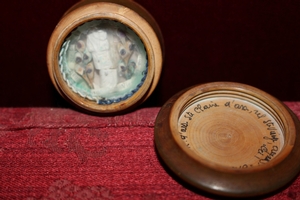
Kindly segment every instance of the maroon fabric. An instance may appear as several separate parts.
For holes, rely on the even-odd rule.
[[[212,196],[188,186],[179,180],[168,170],[160,160],[155,150],[154,139],[154,124],[159,108],[150,108],[140,109],[126,115],[111,117],[99,117],[87,115],[70,109],[50,108],[0,108],[0,199],[26,199],[30,200],[43,199],[206,199]],[[300,178],[297,178],[291,185],[273,196],[267,197],[271,200],[276,199],[300,199]],[[300,102],[287,102],[288,106],[300,117]]]
[[[296,0],[249,0],[245,1],[237,0],[222,1],[218,0],[135,0],[144,7],[154,16],[161,28],[165,39],[166,55],[161,78],[156,90],[149,100],[143,105],[148,106],[161,106],[172,96],[179,91],[195,84],[216,81],[232,81],[244,83],[257,87],[285,101],[300,101],[299,87],[300,83],[299,75],[300,53],[299,49],[300,43],[300,3]],[[0,56],[1,63],[0,74],[0,90],[1,94],[0,107],[31,107],[46,106],[51,107],[66,106],[64,101],[55,90],[49,78],[46,63],[46,49],[50,35],[64,12],[80,0],[28,0],[24,1],[16,0],[1,1]]]

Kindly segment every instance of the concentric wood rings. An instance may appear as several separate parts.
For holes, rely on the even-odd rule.
[[[158,152],[162,159],[173,172],[186,182],[202,190],[218,195],[233,197],[252,197],[266,194],[279,189],[286,185],[299,173],[300,167],[300,127],[298,118],[281,102],[265,92],[253,87],[243,84],[227,82],[216,82],[195,86],[179,93],[172,97],[162,108],[157,117],[155,128],[155,141]]]

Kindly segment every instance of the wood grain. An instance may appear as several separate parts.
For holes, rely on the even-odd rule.
[[[171,98],[162,108],[157,118],[155,129],[155,143],[160,156],[172,171],[182,179],[198,188],[218,195],[236,197],[250,197],[263,195],[277,190],[287,184],[299,173],[300,167],[299,161],[300,153],[299,147],[300,141],[300,129],[299,120],[285,105],[275,98],[261,90],[244,84],[227,82],[214,82],[195,86],[179,93]]]
[[[163,57],[164,51],[162,34],[157,24],[151,15],[143,8],[138,4],[133,1],[116,0],[108,1],[103,1],[87,0],[85,1],[80,1],[66,12],[55,28],[49,41],[47,53],[47,62],[49,74],[54,85],[59,93],[67,100],[81,110],[98,114],[105,114],[125,112],[137,106],[146,100],[153,92],[159,80],[162,68]],[[58,57],[62,45],[68,35],[79,26],[89,21],[103,19],[116,21],[125,25],[134,31],[142,41],[146,49],[148,62],[148,70],[146,78],[143,84],[138,91],[128,99],[120,102],[107,105],[100,105],[73,92],[71,88],[67,86],[66,82],[63,77],[59,69]]]

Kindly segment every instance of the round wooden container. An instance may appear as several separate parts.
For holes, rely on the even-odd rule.
[[[133,1],[127,0],[84,0],[76,4],[65,13],[53,32],[48,45],[47,56],[47,63],[50,76],[53,83],[57,90],[61,95],[75,106],[87,111],[100,114],[123,112],[133,108],[146,100],[154,90],[158,82],[161,73],[163,58],[163,38],[159,27],[151,15],[143,8]]]
[[[162,108],[157,117],[155,128],[155,141],[158,152],[162,159],[175,174],[188,183],[204,191],[218,195],[233,197],[250,197],[263,195],[280,189],[296,177],[300,169],[300,127],[298,118],[280,101],[268,94],[256,88],[243,84],[227,82],[216,82],[195,86],[179,93],[172,97]]]

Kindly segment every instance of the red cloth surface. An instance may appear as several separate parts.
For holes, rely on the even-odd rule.
[[[87,115],[70,109],[52,108],[0,108],[0,199],[116,199],[206,199],[212,196],[189,187],[172,175],[160,160],[155,150],[154,137],[154,124],[159,108],[140,109],[128,114],[111,117],[100,117]],[[271,199],[300,199],[300,176],[290,186],[267,198]],[[300,102],[285,102],[290,107],[300,118]]]

